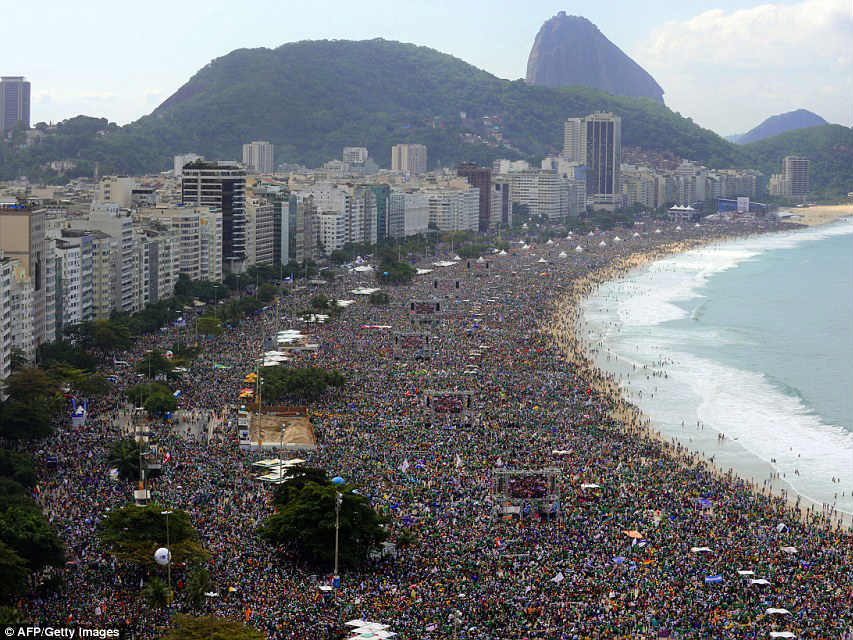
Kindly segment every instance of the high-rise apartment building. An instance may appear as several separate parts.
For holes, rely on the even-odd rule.
[[[27,206],[19,204],[12,205],[0,205],[0,248],[7,257],[19,261],[31,283],[33,290],[32,304],[33,312],[33,336],[36,346],[54,340],[53,319],[54,309],[47,306],[53,299],[53,295],[48,295],[48,283],[46,277],[47,262],[49,258],[45,243],[45,210],[34,211]]]
[[[786,156],[783,160],[783,175],[785,180],[790,182],[790,197],[805,200],[808,194],[809,188],[809,159],[799,156]]]
[[[12,303],[12,271],[14,261],[3,255],[4,251],[0,250],[0,401],[6,398],[3,392],[2,381],[11,374],[12,325],[12,313],[11,309]]]
[[[564,124],[564,139],[563,144],[562,157],[571,162],[584,162],[584,158],[582,152],[583,128],[584,122],[584,118],[568,118]]]
[[[582,155],[584,159],[586,180],[586,196],[592,203],[593,207],[613,210],[621,206],[621,189],[620,176],[621,154],[621,118],[611,113],[595,113],[585,117],[582,130]]]
[[[248,171],[255,173],[269,173],[273,171],[274,163],[274,145],[266,141],[255,141],[243,145],[242,151],[243,163]]]
[[[21,76],[5,76],[0,78],[0,133],[17,128],[29,129],[30,125],[30,83]]]
[[[245,219],[245,202],[246,172],[237,162],[222,161],[216,162],[196,161],[184,166],[182,180],[182,200],[184,204],[201,205],[219,209],[222,214],[222,258],[224,270],[233,273],[243,272],[246,255]]]
[[[275,207],[273,203],[265,199],[253,198],[246,201],[247,233],[247,266],[264,264],[272,265],[274,261],[274,223]]]
[[[490,190],[490,201],[489,230],[494,230],[500,227],[510,227],[512,224],[512,205],[511,182],[507,176],[501,175],[493,175],[491,179]]]
[[[342,154],[342,162],[349,164],[364,164],[368,158],[368,150],[364,147],[344,147]]]
[[[401,238],[422,233],[426,233],[428,229],[430,212],[429,201],[425,193],[413,190],[405,191],[394,189],[389,193],[389,236],[393,238]]]
[[[183,173],[183,167],[187,164],[200,160],[203,160],[203,156],[193,153],[187,153],[173,156],[173,173],[174,177],[181,177]]]
[[[483,233],[489,229],[490,210],[491,182],[491,169],[487,168],[479,167],[475,164],[469,163],[462,163],[457,168],[457,175],[466,178],[470,185],[478,189],[480,193],[478,221],[478,230]]]
[[[413,175],[421,174],[426,172],[428,164],[427,159],[427,146],[420,144],[399,144],[392,146],[391,161],[391,167],[392,171]]]

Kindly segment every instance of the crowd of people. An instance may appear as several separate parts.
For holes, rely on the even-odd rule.
[[[853,623],[853,542],[850,535],[816,516],[809,519],[782,497],[767,495],[691,453],[655,437],[645,419],[619,397],[614,384],[592,366],[574,336],[577,302],[609,265],[629,266],[632,255],[672,251],[678,243],[707,242],[731,232],[726,227],[661,225],[662,233],[646,232],[614,243],[614,231],[531,245],[513,244],[506,255],[486,255],[486,262],[437,267],[427,258],[416,266],[433,270],[389,291],[390,305],[372,305],[363,296],[322,324],[304,325],[300,318],[315,290],[297,291],[217,337],[199,337],[201,352],[178,383],[180,411],[204,415],[210,426],[198,431],[159,421],[150,423],[158,447],[169,454],[161,475],[150,483],[154,501],[188,512],[208,556],[213,589],[197,612],[245,621],[273,640],[339,637],[344,621],[354,618],[383,622],[400,638],[532,639],[653,638],[762,638],[786,629],[800,638],[843,638]],[[356,486],[384,518],[396,551],[344,572],[334,599],[317,589],[330,581],[331,567],[308,566],[268,546],[255,530],[272,512],[270,487],[258,482],[249,465],[272,452],[241,451],[237,444],[236,409],[243,379],[264,349],[264,337],[287,328],[303,329],[321,348],[280,366],[320,366],[341,370],[348,382],[310,406],[318,447],[299,456]],[[69,561],[58,590],[21,603],[28,620],[96,626],[123,625],[137,638],[159,638],[173,611],[148,606],[140,588],[160,570],[120,564],[99,542],[95,529],[106,513],[131,501],[133,484],[112,478],[105,459],[128,407],[120,392],[90,403],[87,423],[74,429],[69,422],[40,447],[36,462],[57,456],[55,470],[40,464],[39,501],[67,544]],[[495,469],[527,471],[557,466],[558,508],[544,511],[517,495],[514,512],[494,490]],[[145,338],[114,359],[132,364],[116,370],[112,357],[104,362],[122,388],[138,382],[132,365],[151,349],[194,340],[190,323]],[[424,402],[424,391],[473,391],[471,412],[444,414]],[[351,272],[319,288],[330,299],[353,299],[352,289],[372,285],[362,273]],[[414,324],[409,301],[442,297],[441,311],[431,324]],[[428,331],[428,360],[393,342],[394,332]],[[195,611],[178,587],[174,610]],[[460,281],[459,289],[436,287],[435,280]]]

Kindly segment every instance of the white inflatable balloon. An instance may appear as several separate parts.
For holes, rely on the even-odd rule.
[[[162,566],[169,564],[170,560],[170,553],[168,549],[160,547],[156,550],[154,556],[155,562]]]

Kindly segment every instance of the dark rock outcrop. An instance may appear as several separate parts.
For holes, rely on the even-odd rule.
[[[545,22],[538,32],[528,60],[526,81],[530,84],[554,88],[566,86],[585,86],[603,90],[616,95],[650,98],[663,104],[663,90],[649,74],[603,35],[595,25],[585,18],[577,16],[567,16],[563,11]]]

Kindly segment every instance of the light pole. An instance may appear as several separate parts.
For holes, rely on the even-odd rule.
[[[449,617],[452,622],[454,626],[454,637],[458,639],[458,629],[459,625],[462,621],[462,614],[460,610],[456,609],[451,612]]]
[[[335,592],[337,599],[337,590],[340,586],[340,577],[338,573],[339,561],[339,534],[340,512],[342,501],[342,493],[336,491],[335,496],[335,511],[336,515],[335,530],[335,544],[334,567],[334,575],[333,580],[336,591]]]
[[[171,578],[171,554],[169,532],[169,515],[173,513],[169,509],[161,512],[161,515],[164,515],[166,519],[166,548],[168,552],[167,572],[168,596],[170,606],[172,601]]]

